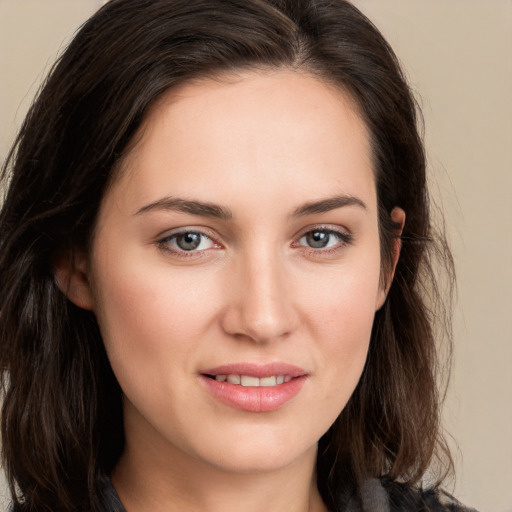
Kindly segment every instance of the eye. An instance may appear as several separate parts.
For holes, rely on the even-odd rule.
[[[314,229],[316,230],[311,230],[304,234],[299,240],[299,244],[312,249],[328,249],[349,243],[352,239],[352,236],[346,233],[330,229]]]
[[[164,238],[158,242],[162,248],[174,252],[197,252],[209,249],[215,246],[213,240],[205,234],[198,231],[184,231],[172,234]]]

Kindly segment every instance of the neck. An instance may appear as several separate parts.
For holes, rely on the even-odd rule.
[[[159,512],[178,510],[185,512],[194,512],[208,510],[208,512],[239,512],[242,507],[245,512],[281,512],[285,509],[289,512],[326,512],[327,510],[320,497],[316,483],[315,467],[316,463],[316,447],[312,447],[302,458],[283,468],[271,471],[248,473],[239,473],[208,465],[175,449],[163,456],[162,452],[152,453],[146,446],[143,450],[128,443],[125,451],[118,465],[112,475],[112,481],[125,507],[128,512],[144,512],[148,510]]]

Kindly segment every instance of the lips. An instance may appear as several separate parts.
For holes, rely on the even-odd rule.
[[[308,377],[307,373],[302,368],[284,363],[277,362],[263,365],[259,364],[245,363],[224,365],[202,371],[200,377],[208,392],[221,402],[233,408],[253,412],[269,412],[280,408],[299,393]]]

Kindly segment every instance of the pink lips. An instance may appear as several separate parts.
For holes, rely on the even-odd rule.
[[[292,365],[277,362],[268,364],[241,363],[224,365],[202,371],[200,377],[209,392],[216,398],[225,404],[234,408],[252,412],[266,412],[278,409],[300,392],[308,376],[304,370]],[[244,375],[261,378],[281,375],[291,377],[289,381],[273,386],[247,387],[227,382],[217,381],[211,377],[217,375]]]

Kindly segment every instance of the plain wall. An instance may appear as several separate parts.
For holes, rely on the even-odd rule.
[[[455,364],[445,411],[446,427],[456,440],[457,479],[450,489],[465,502],[484,512],[512,512],[512,151],[512,0],[355,0],[355,4],[365,12],[384,33],[401,59],[422,105],[426,124],[426,139],[431,179],[437,202],[442,204],[458,271],[459,297],[455,313]],[[99,0],[0,0],[0,160],[4,156],[44,73],[79,24],[103,2]]]

